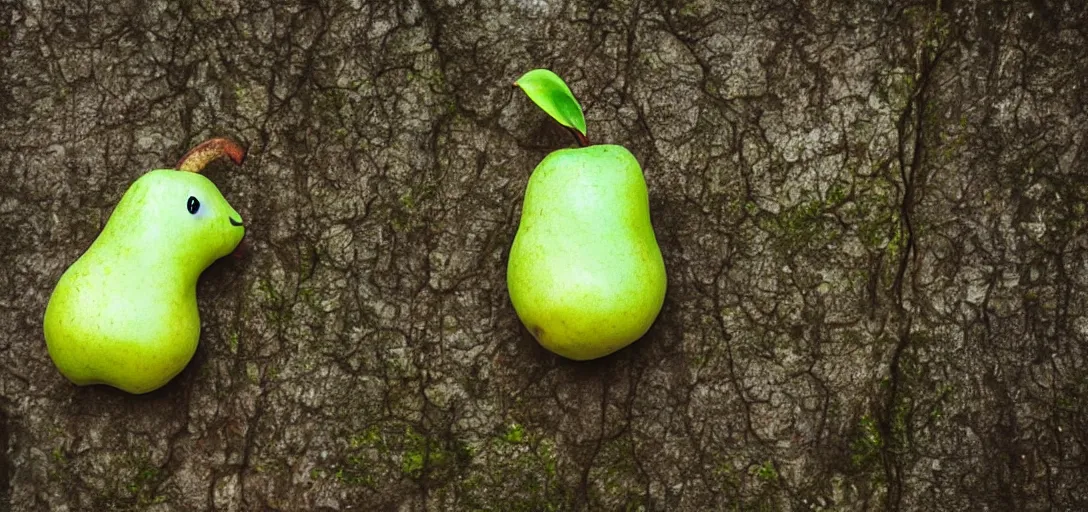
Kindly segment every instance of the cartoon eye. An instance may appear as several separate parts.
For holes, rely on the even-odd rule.
[[[189,213],[195,215],[198,211],[200,207],[200,203],[198,199],[193,196],[189,196],[187,203],[187,209]]]

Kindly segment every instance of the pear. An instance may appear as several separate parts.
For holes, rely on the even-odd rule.
[[[199,342],[200,322],[196,299],[196,284],[201,273],[215,260],[232,252],[244,236],[242,219],[211,181],[198,172],[209,162],[225,154],[238,166],[244,159],[244,150],[228,139],[211,139],[193,149],[180,162],[177,169],[150,170],[132,183],[115,208],[99,236],[79,259],[64,272],[51,296],[44,316],[44,331],[48,352],[60,373],[77,385],[106,384],[134,394],[146,393],[165,385],[189,363]]]
[[[662,307],[667,285],[666,270],[651,222],[647,187],[638,161],[627,149],[616,145],[599,145],[559,150],[548,155],[533,171],[526,189],[520,222],[509,256],[507,278],[511,301],[521,321],[544,348],[573,360],[589,360],[610,354],[640,339],[651,326]],[[580,143],[588,144],[583,121],[553,118],[576,131]],[[543,96],[552,100],[574,96],[557,93],[554,84]],[[531,87],[524,85],[538,70],[519,79],[518,84],[529,93]],[[553,74],[540,77],[553,82],[559,78]],[[555,107],[551,110],[574,112],[569,108]]]

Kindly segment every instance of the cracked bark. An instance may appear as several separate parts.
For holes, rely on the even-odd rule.
[[[0,4],[0,326],[0,489],[0,510],[156,510],[504,510],[929,509],[1087,509],[1088,381],[1088,202],[1085,13],[1068,2],[827,3],[622,1],[607,3],[527,1],[368,3],[275,3],[243,0],[225,3]],[[57,277],[97,235],[121,193],[144,170],[170,165],[195,142],[220,134],[245,141],[250,155],[240,171],[215,163],[205,171],[248,222],[246,251],[212,266],[199,283],[202,341],[189,368],[163,389],[144,397],[69,385],[52,368],[41,335],[41,314]],[[547,153],[573,141],[508,85],[525,70],[542,65],[561,73],[584,105],[592,140],[626,145],[641,162],[671,286],[660,319],[643,340],[604,360],[575,365],[543,351],[520,325],[505,293],[505,264],[528,174]]]

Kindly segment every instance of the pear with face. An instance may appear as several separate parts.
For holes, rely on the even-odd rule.
[[[60,372],[77,385],[106,384],[137,395],[162,387],[182,370],[193,356],[199,339],[200,323],[196,299],[196,284],[201,272],[217,259],[231,253],[245,235],[242,220],[213,183],[198,172],[209,162],[225,154],[240,166],[245,152],[232,141],[214,138],[194,148],[179,164],[177,169],[161,169],[148,172],[134,182],[120,200],[100,235],[83,255],[62,275],[45,310],[44,329],[48,352]]]

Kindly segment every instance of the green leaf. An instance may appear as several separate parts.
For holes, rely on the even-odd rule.
[[[562,125],[576,130],[586,137],[586,126],[584,117],[581,107],[564,81],[552,71],[545,69],[535,69],[528,72],[516,81],[515,85],[519,87],[528,95],[531,100]]]

